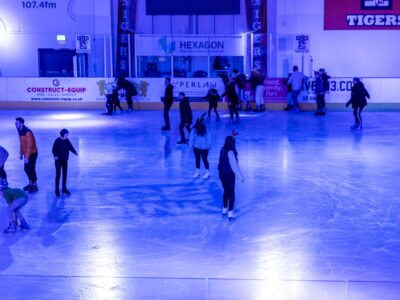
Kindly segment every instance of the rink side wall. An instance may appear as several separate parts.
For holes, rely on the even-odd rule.
[[[0,109],[103,109],[106,101],[105,87],[107,83],[113,82],[113,78],[0,78]],[[400,78],[364,78],[363,81],[371,96],[368,109],[379,110],[400,110]],[[215,87],[221,95],[224,91],[224,87],[220,78],[173,78],[172,82],[174,86],[174,96],[177,97],[179,92],[184,92],[189,98],[193,109],[207,109],[208,105],[207,100],[203,98],[209,89]],[[133,99],[135,109],[161,110],[163,107],[162,98],[164,94],[164,78],[130,78],[135,86],[138,93]],[[264,83],[264,100],[267,108],[271,110],[281,110],[286,104],[288,97],[287,90],[283,78],[267,78]],[[352,83],[352,78],[330,78],[330,90],[326,95],[326,101],[329,109],[344,110],[344,105],[350,98]],[[305,83],[299,99],[304,110],[315,110],[314,80],[310,77]],[[248,84],[244,93],[244,98],[252,103],[253,95]],[[218,105],[222,109],[226,109],[225,99]],[[125,103],[124,91],[121,91],[120,98]],[[173,109],[179,109],[176,101]]]

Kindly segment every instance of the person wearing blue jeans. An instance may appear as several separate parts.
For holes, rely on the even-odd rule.
[[[3,197],[6,201],[8,205],[7,208],[7,213],[9,221],[9,226],[4,231],[4,233],[12,233],[17,231],[18,219],[20,223],[19,228],[29,230],[30,228],[20,211],[22,207],[24,207],[28,201],[28,197],[26,193],[22,190],[17,188],[10,188],[6,185],[1,185],[0,187],[1,193]]]

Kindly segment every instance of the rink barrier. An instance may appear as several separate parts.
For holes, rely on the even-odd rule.
[[[29,295],[31,299],[39,299],[43,296],[51,294],[53,299],[74,299],[124,299],[187,299],[222,300],[227,299],[231,300],[256,299],[280,299],[284,300],[295,299],[353,300],[364,299],[380,299],[391,300],[398,299],[400,288],[400,281],[367,281],[345,280],[286,280],[209,278],[159,277],[129,277],[83,276],[9,275],[0,275],[0,289],[3,299],[20,299],[22,294]],[[18,281],[18,285],[12,284]]]
[[[10,101],[0,101],[0,109],[5,110],[17,110],[21,109],[34,110],[60,110],[64,109],[71,110],[105,110],[105,103],[93,102],[69,103],[71,102],[48,102],[50,103],[36,102]],[[365,111],[400,111],[400,103],[369,103],[365,109]],[[133,102],[133,110],[154,110],[163,111],[163,104],[160,102]],[[286,103],[279,102],[267,103],[266,101],[265,106],[267,111],[283,111],[286,106]],[[326,103],[327,111],[350,111],[352,108],[346,108],[344,104],[340,103]],[[208,103],[202,102],[191,102],[191,108],[194,110],[208,110]],[[300,103],[301,110],[306,111],[316,111],[316,103]],[[222,102],[218,104],[218,110],[227,112],[228,108],[227,103]],[[179,102],[174,102],[171,110],[179,110]],[[253,109],[256,107],[255,102],[249,102]],[[125,110],[127,107],[126,103],[121,103],[121,105]]]

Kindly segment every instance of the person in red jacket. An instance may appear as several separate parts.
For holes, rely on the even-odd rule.
[[[27,175],[29,180],[29,184],[23,188],[24,191],[28,191],[29,193],[33,193],[38,191],[36,170],[36,163],[38,155],[38,152],[36,144],[35,137],[32,131],[24,125],[24,118],[18,117],[15,122],[15,125],[19,135],[20,143],[20,159],[24,161],[24,170]]]

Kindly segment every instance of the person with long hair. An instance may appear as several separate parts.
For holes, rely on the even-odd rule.
[[[367,104],[366,98],[370,99],[370,96],[364,85],[360,80],[359,78],[353,78],[353,86],[351,90],[351,96],[350,100],[346,103],[346,107],[348,107],[351,103],[353,110],[353,114],[355,119],[355,123],[351,128],[352,130],[357,129],[363,130],[363,127],[361,113],[363,109]]]
[[[238,153],[236,147],[235,137],[234,137],[237,133],[233,132],[233,135],[226,137],[224,145],[221,150],[220,153],[218,169],[219,171],[219,176],[224,190],[223,195],[223,207],[222,214],[224,215],[228,214],[228,218],[231,219],[235,217],[234,213],[235,195],[235,184],[236,176],[238,176],[241,182],[244,182],[244,178],[239,167],[238,162]]]
[[[200,167],[200,159],[202,159],[205,169],[205,173],[203,177],[205,179],[209,178],[210,174],[209,172],[209,168],[208,155],[211,148],[211,134],[207,127],[205,123],[205,114],[204,114],[196,120],[196,121],[190,133],[189,140],[189,146],[193,147],[195,158],[195,164],[196,170],[193,176],[195,178],[199,177]]]

